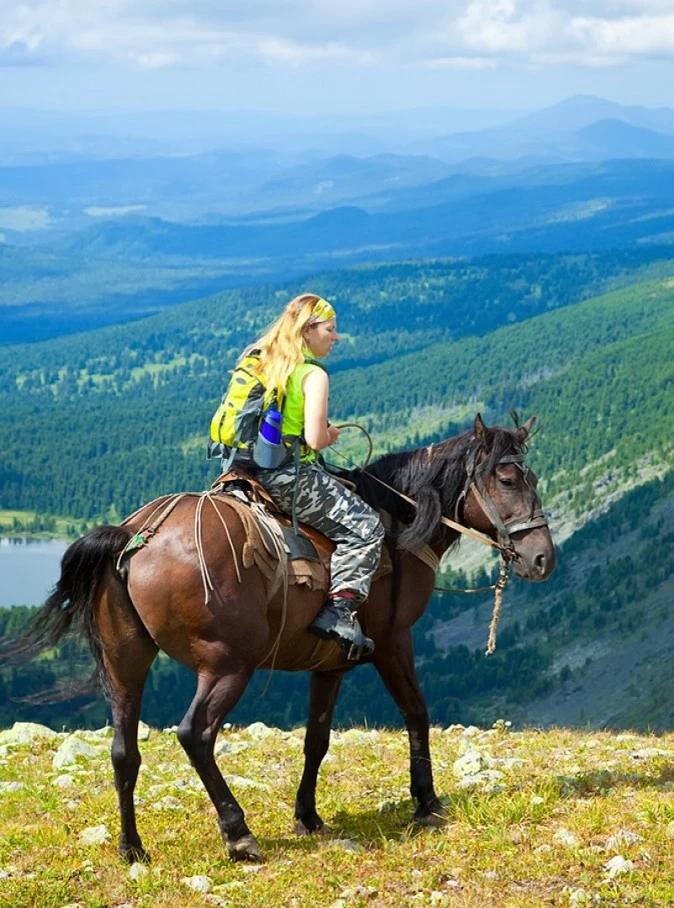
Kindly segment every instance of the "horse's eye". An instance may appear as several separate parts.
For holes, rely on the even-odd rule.
[[[498,478],[501,485],[507,488],[513,488],[516,484],[514,480],[508,477]]]

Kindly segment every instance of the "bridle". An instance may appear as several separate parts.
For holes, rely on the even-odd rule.
[[[463,490],[456,502],[454,528],[461,532],[467,528],[459,521],[459,510],[461,503],[465,501],[470,491],[472,491],[478,503],[496,531],[498,542],[496,543],[487,536],[482,541],[489,540],[489,544],[500,549],[503,556],[509,560],[516,560],[517,556],[511,537],[516,533],[549,525],[542,508],[533,506],[538,497],[530,480],[530,471],[525,462],[524,453],[505,455],[497,462],[496,466],[503,464],[514,464],[521,472],[525,483],[532,492],[532,509],[527,518],[517,517],[503,521],[486,487],[483,476],[488,461],[477,462],[478,450],[474,450],[468,457],[466,463],[466,479]]]

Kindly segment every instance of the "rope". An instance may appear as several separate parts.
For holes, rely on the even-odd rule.
[[[500,617],[503,597],[503,593],[508,581],[509,563],[503,557],[501,566],[499,578],[495,586],[495,598],[493,611],[489,631],[488,641],[485,655],[492,655],[496,647],[496,633]]]

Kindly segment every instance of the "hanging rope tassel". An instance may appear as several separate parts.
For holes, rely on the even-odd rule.
[[[494,653],[496,646],[496,633],[499,621],[503,597],[503,593],[508,582],[509,568],[509,561],[502,557],[500,572],[499,577],[495,585],[495,597],[493,613],[490,625],[488,641],[485,655],[490,655]]]

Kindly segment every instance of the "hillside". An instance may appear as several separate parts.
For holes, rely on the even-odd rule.
[[[373,433],[379,452],[404,445],[421,445],[459,431],[480,409],[489,422],[501,421],[510,406],[539,415],[541,430],[532,441],[529,461],[539,475],[541,492],[557,543],[563,543],[558,574],[542,587],[515,586],[508,592],[498,652],[490,660],[482,657],[490,602],[435,600],[416,630],[420,677],[436,722],[485,720],[502,704],[523,720],[666,728],[673,717],[663,690],[668,688],[673,540],[668,529],[673,477],[674,284],[669,277],[545,312],[569,275],[600,264],[595,260],[563,260],[552,258],[545,265],[560,281],[540,279],[541,292],[522,296],[521,280],[540,260],[503,260],[492,265],[434,264],[354,271],[354,288],[335,294],[345,338],[334,365],[335,420],[363,421]],[[216,470],[203,461],[203,434],[226,367],[243,341],[242,321],[267,320],[268,293],[230,294],[175,309],[161,319],[91,334],[84,351],[76,337],[18,349],[0,358],[2,507],[21,506],[68,517],[74,534],[83,520],[118,519],[151,497],[171,490],[204,488]],[[146,702],[154,721],[173,725],[194,684],[188,672],[159,659]],[[395,724],[397,717],[374,675],[365,671],[345,684],[340,719]],[[511,311],[503,280],[508,266],[513,268],[512,293],[541,313],[480,336],[470,336],[481,316],[450,291],[461,274],[478,281],[485,319],[497,323]],[[306,678],[276,675],[264,703],[265,717],[283,726],[302,720]],[[9,697],[49,683],[70,667],[66,661],[38,664],[20,679],[5,677]],[[237,721],[248,719],[267,680],[261,675],[237,709]],[[364,447],[355,434],[339,445],[340,454],[361,459]],[[453,569],[471,573],[477,564],[462,553],[451,558]],[[47,446],[34,446],[47,424],[68,429],[53,432]],[[444,316],[459,336],[438,341]],[[396,334],[406,306],[409,334]],[[614,653],[625,661],[615,684]],[[373,285],[388,295],[372,306]],[[432,304],[437,327],[421,314]],[[8,705],[5,721],[24,715]],[[499,286],[498,305],[484,288]],[[100,702],[88,716],[104,720]]]
[[[259,724],[225,729],[216,745],[218,760],[268,861],[260,866],[227,862],[208,797],[170,730],[143,729],[139,745],[144,759],[138,785],[138,824],[153,864],[127,866],[117,858],[118,819],[110,769],[108,729],[67,738],[44,728],[32,740],[28,729],[0,733],[0,796],[3,806],[3,834],[0,840],[0,903],[9,906],[85,905],[224,906],[275,908],[280,905],[369,906],[433,905],[437,908],[531,908],[535,906],[632,905],[665,906],[674,903],[671,862],[674,815],[671,790],[674,737],[526,731],[513,734],[502,719],[493,729],[434,727],[430,733],[436,785],[448,812],[447,824],[437,829],[417,829],[408,824],[414,807],[409,796],[407,739],[403,732],[354,729],[335,734],[319,781],[317,805],[330,829],[326,835],[297,838],[292,833],[292,806],[302,764],[302,730],[284,732]],[[75,740],[86,755],[68,760],[68,748]]]

